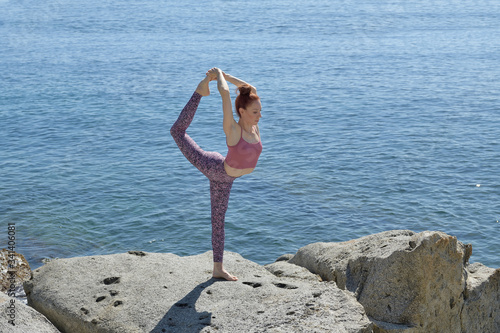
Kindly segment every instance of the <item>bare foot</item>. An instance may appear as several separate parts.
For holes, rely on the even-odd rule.
[[[214,262],[214,266],[213,275],[214,278],[219,278],[224,279],[230,281],[236,281],[239,279],[238,278],[232,275],[225,270],[222,264],[223,263]]]
[[[208,76],[206,76],[199,84],[196,90],[201,96],[209,96],[210,94],[209,83],[211,80],[212,79]]]

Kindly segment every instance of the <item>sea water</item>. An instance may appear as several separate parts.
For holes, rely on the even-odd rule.
[[[397,0],[335,1],[317,0],[229,1],[59,0],[1,0],[0,7],[0,215],[6,245],[8,223],[16,226],[16,250],[25,255],[34,269],[46,259],[116,253],[134,250],[192,255],[211,250],[209,181],[181,155],[168,130],[208,69],[215,66],[256,86],[263,102],[261,132],[264,149],[254,173],[235,180],[226,217],[226,248],[264,265],[311,242],[339,242],[391,229],[440,230],[474,246],[472,260],[499,268],[500,204],[500,1],[425,0],[416,2]],[[188,132],[204,150],[226,152],[220,96],[213,82],[211,95],[202,99],[195,118]]]

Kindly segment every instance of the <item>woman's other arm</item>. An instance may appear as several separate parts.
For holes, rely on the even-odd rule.
[[[229,74],[223,72],[223,74],[226,80],[231,83],[238,87],[242,86],[243,85],[249,85],[251,88],[252,93],[256,94],[257,92],[255,87],[242,80],[235,77]]]

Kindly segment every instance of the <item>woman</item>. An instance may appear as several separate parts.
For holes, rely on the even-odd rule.
[[[239,79],[224,73],[219,68],[212,68],[206,73],[206,77],[200,82],[196,90],[172,127],[171,134],[184,156],[210,180],[212,235],[213,258],[214,262],[213,277],[236,282],[237,278],[230,274],[223,268],[224,234],[224,220],[228,205],[229,197],[233,181],[240,176],[251,173],[255,168],[262,149],[258,123],[261,116],[261,103],[254,87]],[[209,84],[210,80],[217,80],[217,86],[222,98],[223,118],[223,129],[225,133],[229,152],[225,158],[219,153],[204,151],[185,133],[194,116],[202,96],[210,95]],[[238,87],[239,93],[235,102],[235,108],[240,120],[237,123],[233,116],[230,92],[226,80]]]

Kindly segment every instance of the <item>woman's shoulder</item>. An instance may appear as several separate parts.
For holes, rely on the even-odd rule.
[[[242,132],[243,130],[241,126],[237,123],[235,123],[232,127],[230,133],[226,133],[226,142],[228,146],[234,146],[238,144],[242,137]]]
[[[260,141],[260,135],[261,137],[260,130],[260,129],[258,125],[255,125],[256,131],[257,136],[258,135]]]

